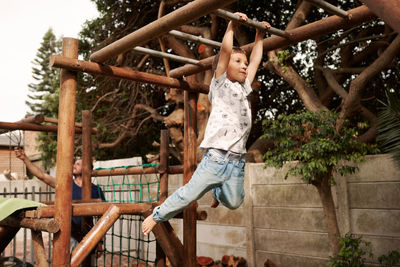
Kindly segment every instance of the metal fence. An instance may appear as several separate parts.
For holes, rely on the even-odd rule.
[[[43,201],[50,201],[54,200],[54,190],[47,186],[36,181],[14,181],[10,182],[0,182],[0,197],[11,198],[22,198],[40,202]],[[30,230],[25,228],[21,228],[16,235],[3,252],[0,260],[6,267],[8,262],[15,264],[18,263],[19,266],[33,266],[34,261],[33,244]],[[52,240],[52,233],[43,232],[42,234],[44,243],[47,248],[47,254],[49,263],[51,262],[50,258],[52,247],[50,240]]]
[[[123,215],[120,218],[107,233],[103,241],[104,245],[101,258],[97,258],[92,261],[92,266],[125,266],[145,260],[145,266],[153,266],[155,255],[155,247],[154,236],[143,237],[140,230],[142,217],[131,215]],[[11,198],[22,198],[40,202],[45,201],[54,201],[55,195],[54,189],[50,187],[37,179],[20,181],[0,182],[0,197]],[[4,266],[33,266],[34,260],[33,243],[30,230],[22,227],[1,255],[0,266],[2,261]],[[52,243],[52,234],[43,231],[42,235],[49,265],[51,267]],[[115,199],[115,192],[105,190],[106,197],[112,193]],[[123,193],[119,192],[118,198],[124,199]],[[4,264],[9,262],[9,265]]]

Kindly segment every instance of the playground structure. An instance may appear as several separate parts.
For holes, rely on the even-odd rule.
[[[78,40],[64,37],[62,55],[53,55],[50,60],[50,66],[61,68],[61,81],[58,126],[40,125],[32,123],[34,121],[11,123],[0,122],[0,128],[11,130],[57,131],[58,137],[57,156],[56,196],[54,204],[25,212],[22,220],[10,223],[14,226],[0,226],[0,237],[3,249],[13,237],[19,227],[31,228],[35,241],[36,259],[38,266],[47,266],[47,260],[43,258],[44,253],[39,231],[54,231],[53,266],[79,266],[94,247],[121,214],[135,214],[145,216],[151,214],[153,208],[166,199],[168,190],[168,173],[183,173],[185,184],[189,181],[196,167],[196,103],[197,93],[208,93],[208,85],[195,82],[189,76],[211,68],[212,57],[196,61],[179,58],[189,64],[170,71],[170,77],[166,77],[103,64],[103,62],[136,47],[142,44],[163,34],[179,34],[173,31],[177,27],[215,11],[217,15],[234,19],[234,15],[218,9],[235,1],[233,0],[214,1],[210,0],[196,0],[99,50],[91,55],[89,61],[78,60]],[[83,124],[81,128],[75,125],[76,103],[77,71],[146,83],[150,83],[184,90],[184,166],[168,166],[168,136],[164,130],[161,135],[160,165],[155,169],[151,167],[147,168],[134,167],[116,170],[91,172],[91,134],[97,131],[91,127],[91,114],[85,110],[82,117]],[[160,173],[160,202],[146,203],[99,203],[91,200],[90,193],[91,176],[153,173]],[[335,14],[325,19],[302,26],[289,31],[282,31],[272,27],[269,32],[276,35],[263,40],[264,50],[273,50],[345,28],[357,26],[364,22],[374,19],[375,15],[365,6],[346,11],[328,5],[323,1],[309,1]],[[205,214],[197,211],[196,203],[194,203],[183,212],[183,245],[168,222],[159,223],[153,231],[158,243],[157,248],[157,266],[165,266],[165,255],[173,266],[196,266],[196,220],[205,218]],[[72,166],[74,150],[74,133],[82,133],[83,145],[83,173],[82,202],[71,203],[72,185]],[[78,246],[70,255],[71,216],[102,216]],[[153,54],[164,57],[170,56],[156,51],[142,50],[138,52]],[[198,38],[197,41],[216,46],[220,44]],[[241,47],[248,53],[252,50],[252,43]],[[252,27],[260,27],[257,22],[250,21],[246,24]],[[58,229],[50,229],[50,225],[57,225]],[[184,38],[193,38],[180,34]],[[184,76],[188,79],[179,79]]]

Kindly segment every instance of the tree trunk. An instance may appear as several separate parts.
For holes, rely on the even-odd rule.
[[[330,247],[331,253],[333,257],[337,256],[340,250],[339,239],[340,235],[337,221],[335,205],[333,200],[331,188],[331,184],[329,183],[330,175],[328,174],[323,177],[317,182],[312,184],[317,188],[323,207],[325,221],[327,228]]]
[[[292,88],[296,90],[300,98],[303,102],[307,110],[312,111],[327,110],[327,108],[323,105],[313,89],[297,72],[291,65],[283,66],[279,61],[278,56],[276,50],[267,52],[269,60],[264,66],[275,73],[283,78]]]
[[[268,140],[264,138],[260,137],[250,146],[250,147],[245,157],[246,158],[246,162],[257,163],[263,163],[264,161],[263,157],[267,150],[273,147],[274,145],[272,140]]]

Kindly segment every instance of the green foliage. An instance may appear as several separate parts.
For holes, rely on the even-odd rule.
[[[358,128],[350,127],[348,121],[345,122],[345,126],[339,135],[336,131],[335,126],[339,115],[333,112],[326,111],[314,112],[305,111],[287,115],[281,115],[275,120],[264,120],[263,124],[264,138],[274,141],[274,148],[265,153],[265,165],[281,168],[284,163],[290,161],[297,161],[298,163],[291,167],[289,174],[301,175],[305,182],[310,183],[327,175],[331,176],[331,174],[335,171],[343,175],[347,173],[352,173],[357,169],[349,162],[361,162],[368,152],[377,152],[376,148],[367,144],[358,142],[357,138],[358,134]]]
[[[357,237],[349,233],[344,236],[339,238],[339,242],[341,249],[337,257],[330,257],[329,262],[329,267],[363,267],[367,265],[365,263],[367,259],[366,256],[372,259],[373,255],[371,250],[371,246],[370,242],[367,242],[362,239],[362,236]],[[382,255],[378,257],[378,261],[381,267],[391,267],[396,265],[400,263],[400,252],[393,250],[395,251],[391,251],[386,255]]]
[[[371,252],[370,246],[370,242],[363,241],[361,235],[360,237],[356,237],[350,234],[346,234],[345,237],[341,237],[339,243],[341,245],[341,249],[337,257],[330,257],[329,266],[334,267],[364,267],[366,259],[365,256],[367,255],[372,258],[373,254]]]
[[[389,255],[382,255],[378,257],[378,260],[382,267],[391,267],[395,265],[400,263],[400,253],[397,251],[392,251],[387,254]]]
[[[55,163],[57,152],[57,133],[53,133],[49,132],[50,133],[42,133],[38,136],[37,140],[39,141],[39,149],[41,153],[41,160],[45,169],[49,169],[51,167],[55,166],[56,161]]]
[[[145,105],[159,112],[166,104],[163,90],[154,85],[124,80],[112,79],[108,77],[84,74],[80,77],[77,95],[77,120],[80,121],[79,114],[82,109],[92,110],[92,114],[95,126],[99,131],[95,138],[97,143],[113,143],[126,128],[129,132],[120,144],[107,149],[95,150],[94,155],[98,160],[146,155],[153,149],[152,143],[159,138],[160,130],[164,125],[158,121],[153,120],[145,110],[135,110],[135,104]],[[144,26],[157,19],[159,1],[144,0],[140,1],[123,1],[93,0],[99,12],[99,17],[86,22],[81,30],[79,40],[80,54],[87,60],[92,52]],[[162,59],[150,57],[142,65],[138,67],[144,56],[133,52],[126,52],[123,60],[116,65],[115,58],[108,60],[105,64],[122,66],[140,71],[156,73],[162,75]],[[159,50],[158,42],[148,42],[150,48]],[[76,140],[77,154],[81,153],[79,149],[80,140]],[[129,124],[129,120],[135,116],[135,120]],[[165,13],[169,12],[168,7]]]
[[[279,64],[283,66],[283,72],[286,72],[287,68],[288,68],[287,63],[287,62],[291,56],[290,51],[288,50],[279,50],[278,53],[278,60]]]
[[[61,52],[61,41],[57,40],[51,29],[49,29],[44,36],[33,63],[32,74],[36,82],[28,85],[31,93],[27,97],[32,101],[26,101],[26,103],[35,114],[42,114],[47,117],[58,118],[59,91],[60,81],[60,71],[56,68],[50,68],[49,64],[50,56]],[[53,167],[55,163],[57,144],[57,133],[41,133],[37,139],[39,142],[39,149],[41,152],[41,159],[45,168]]]
[[[32,77],[36,82],[28,85],[30,93],[27,97],[31,100],[25,102],[29,106],[33,113],[39,113],[45,115],[43,116],[51,117],[58,112],[59,78],[59,69],[49,67],[50,55],[59,53],[61,48],[61,41],[56,39],[55,35],[53,33],[52,29],[49,29],[44,36],[35,58],[32,63],[33,64],[32,71]]]
[[[398,93],[392,92],[387,92],[387,103],[381,109],[378,115],[378,133],[377,141],[379,146],[383,152],[387,153],[391,153],[399,166],[400,164],[400,97]]]

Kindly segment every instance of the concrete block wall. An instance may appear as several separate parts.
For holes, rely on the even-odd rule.
[[[246,206],[249,217],[253,217],[253,223],[249,222],[246,226],[249,237],[253,244],[248,250],[247,258],[250,266],[261,266],[268,259],[279,266],[324,266],[329,253],[329,245],[324,220],[322,207],[317,190],[311,185],[305,184],[299,177],[289,176],[285,179],[288,169],[288,165],[281,169],[269,168],[264,168],[264,164],[247,164],[246,169],[246,175],[247,191]]]
[[[384,254],[391,250],[395,250],[400,251],[400,169],[388,155],[376,155],[368,157],[368,160],[359,166],[359,172],[353,175],[347,177],[349,216],[348,220],[351,233],[362,235],[366,241],[371,242],[373,253],[377,256]]]
[[[291,176],[286,177],[289,165],[285,165],[282,169],[264,168],[264,164],[247,164],[245,172],[245,185],[246,195],[244,204],[237,210],[231,211],[224,207],[210,208],[211,194],[207,193],[203,198],[198,201],[199,209],[207,211],[208,215],[207,220],[198,222],[197,229],[197,256],[209,256],[215,259],[220,259],[224,255],[232,255],[245,257],[250,267],[261,267],[268,258],[279,267],[298,267],[326,266],[330,253],[322,206],[316,189],[311,185],[305,184],[299,177]],[[363,236],[364,241],[370,241],[375,258],[374,263],[379,255],[386,254],[391,250],[400,250],[400,184],[399,169],[388,155],[368,156],[366,162],[360,164],[358,172],[352,175],[341,177],[336,177],[337,184],[332,188],[335,201],[340,229],[342,235],[349,232]],[[182,177],[178,175],[171,175],[169,181],[169,190],[171,194],[182,184]],[[170,221],[178,235],[182,238],[182,220],[177,219]]]
[[[268,258],[279,266],[325,266],[330,254],[322,208],[317,191],[314,187],[303,183],[299,177],[289,176],[284,180],[288,169],[288,165],[279,170],[272,168],[264,168],[264,164],[248,164],[246,171],[246,180],[248,184],[248,194],[247,203],[248,207],[253,209],[253,226],[248,227],[248,233],[254,237],[254,243],[253,250],[248,249],[248,256],[251,266],[263,266],[264,261]],[[337,183],[333,188],[333,195],[336,205],[341,235],[348,233],[362,235],[364,240],[371,242],[371,247],[375,257],[370,263],[377,263],[376,258],[393,250],[400,250],[400,184],[399,169],[388,155],[369,155],[364,163],[359,164],[359,171],[354,174],[343,177],[339,175],[334,176]]]

